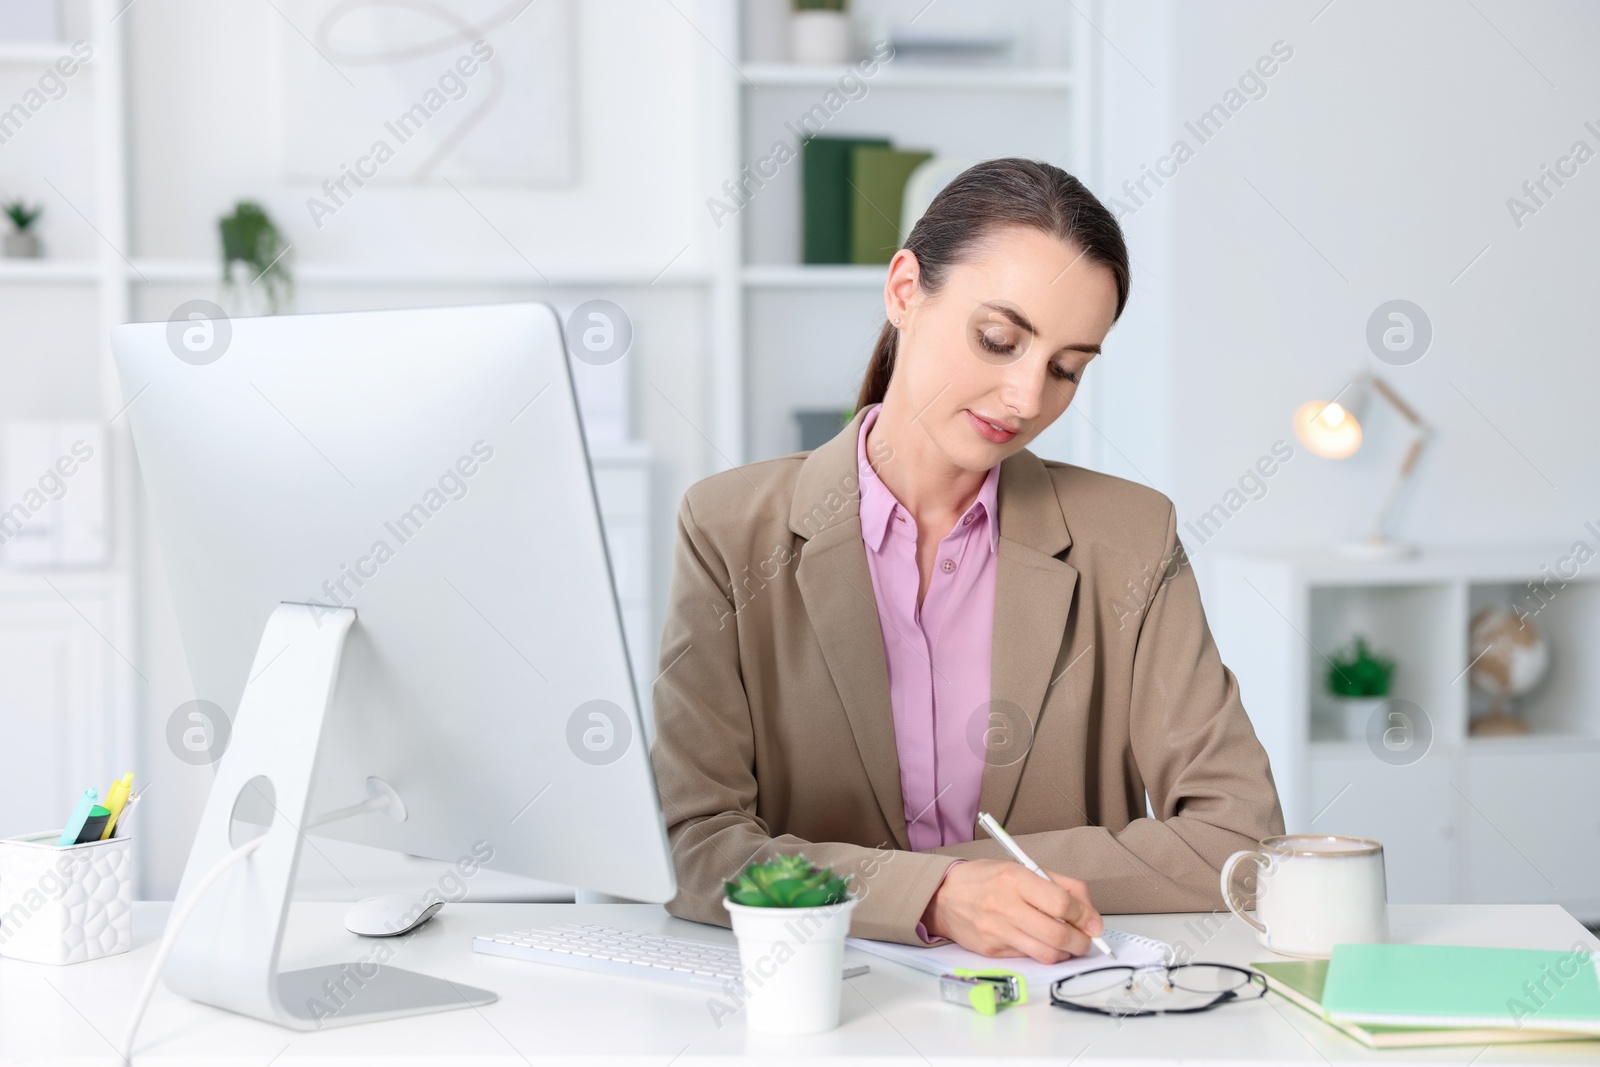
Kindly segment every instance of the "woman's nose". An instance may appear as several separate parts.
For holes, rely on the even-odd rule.
[[[1051,388],[1044,365],[1035,365],[1034,361],[1023,359],[1004,369],[999,401],[1004,412],[1013,417],[1025,420],[1035,418],[1044,407],[1045,390]]]

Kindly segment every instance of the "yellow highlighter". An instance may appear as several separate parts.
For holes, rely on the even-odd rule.
[[[105,805],[110,813],[99,839],[104,840],[111,837],[116,823],[132,789],[133,773],[128,771],[124,776],[114,781],[109,789]]]

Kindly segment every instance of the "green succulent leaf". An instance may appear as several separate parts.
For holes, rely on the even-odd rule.
[[[815,866],[802,855],[785,855],[763,864],[750,864],[732,880],[724,883],[725,892],[729,900],[748,906],[792,908],[825,906],[842,902],[849,898],[849,877],[842,878],[829,869]]]
[[[818,887],[805,890],[794,897],[790,902],[789,907],[815,907],[838,903],[829,887]]]

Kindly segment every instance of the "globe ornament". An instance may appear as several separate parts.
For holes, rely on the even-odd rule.
[[[1514,703],[1535,689],[1548,673],[1550,658],[1549,644],[1529,619],[1504,606],[1490,605],[1476,612],[1470,622],[1471,665],[1469,672],[1471,685],[1491,698],[1491,712],[1473,720],[1470,729],[1472,736],[1520,735],[1528,732],[1527,722],[1515,713]]]

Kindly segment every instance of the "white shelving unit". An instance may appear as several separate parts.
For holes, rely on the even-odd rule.
[[[896,145],[977,159],[1016,154],[1045,159],[1077,174],[1091,166],[1090,35],[1072,7],[1038,5],[1039,35],[1071,42],[1052,63],[1004,67],[937,65],[892,59],[867,76],[850,66],[744,61],[738,5],[726,0],[720,35],[707,34],[713,47],[734,61],[706,65],[707,128],[715,132],[706,152],[709,189],[740,180],[746,166],[766,155],[779,139],[798,153],[797,135],[788,127],[852,73],[867,87],[812,131],[824,136],[885,135]],[[801,162],[797,154],[716,229],[710,286],[714,447],[726,465],[785,454],[800,447],[794,410],[851,407],[883,316],[881,295],[886,267],[802,264]],[[1096,448],[1090,420],[1070,420],[1043,443],[1053,457],[1091,463]],[[1093,408],[1092,390],[1076,401]]]
[[[1562,904],[1584,921],[1600,920],[1600,658],[1600,574],[1580,568],[1565,586],[1544,584],[1571,546],[1432,553],[1399,563],[1357,563],[1322,554],[1239,554],[1220,556],[1208,604],[1222,657],[1239,678],[1244,703],[1270,756],[1289,831],[1355,834],[1385,843],[1391,901],[1399,903],[1549,902]],[[1469,682],[1469,619],[1486,604],[1515,604],[1529,612],[1551,649],[1550,673],[1516,708],[1531,728],[1527,737],[1471,737],[1470,720],[1488,707]],[[1347,739],[1317,715],[1330,657],[1358,635],[1398,661],[1390,696],[1421,709],[1388,740]]]
[[[34,775],[7,776],[17,795],[0,788],[0,835],[24,832],[59,823],[62,803],[92,783],[102,784],[135,765],[139,662],[134,610],[135,536],[131,445],[109,346],[109,327],[127,319],[127,289],[120,250],[127,249],[122,33],[114,0],[89,0],[68,10],[71,28],[86,25],[93,56],[65,80],[67,90],[13,131],[0,160],[0,187],[29,201],[44,201],[66,251],[62,259],[0,259],[0,346],[12,359],[63,358],[57,336],[78,334],[93,351],[63,408],[31,411],[0,399],[0,418],[96,418],[109,423],[110,557],[104,568],[0,572],[0,726],[14,752],[27,752]],[[0,98],[10,104],[71,49],[69,42],[0,45]],[[80,233],[79,213],[95,221]]]

